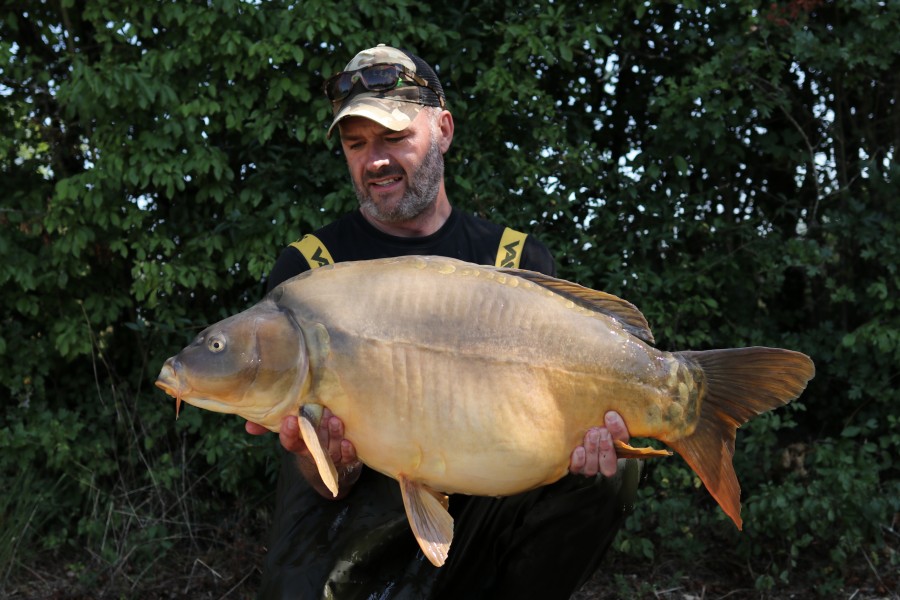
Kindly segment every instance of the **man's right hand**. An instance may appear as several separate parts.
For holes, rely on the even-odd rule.
[[[279,432],[279,439],[284,449],[295,455],[298,467],[302,475],[319,494],[328,499],[342,498],[350,491],[362,472],[362,463],[358,460],[354,447],[350,441],[345,439],[342,421],[326,408],[317,428],[317,434],[324,449],[331,457],[338,472],[339,491],[337,497],[332,496],[319,475],[318,470],[308,448],[300,434],[296,416],[287,416],[283,418]],[[267,428],[249,421],[245,425],[245,429],[249,434],[258,435],[268,432]]]

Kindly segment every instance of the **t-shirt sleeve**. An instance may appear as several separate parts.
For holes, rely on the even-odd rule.
[[[281,252],[269,274],[267,285],[267,293],[285,281],[308,270],[309,266],[306,260],[300,252],[295,248],[291,246],[287,246]]]
[[[537,272],[556,277],[556,264],[554,259],[549,250],[539,241],[530,234],[526,239],[520,264],[520,268]]]

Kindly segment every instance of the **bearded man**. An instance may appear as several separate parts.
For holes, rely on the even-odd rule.
[[[554,484],[507,498],[451,497],[449,509],[454,519],[454,543],[446,564],[438,570],[423,557],[409,528],[397,482],[361,465],[337,415],[326,412],[317,434],[339,470],[339,492],[336,498],[327,490],[297,429],[297,418],[285,418],[280,433],[283,455],[273,527],[263,573],[262,598],[543,598],[567,598],[593,573],[625,517],[635,496],[639,470],[636,461],[617,461],[612,440],[629,440],[622,417],[611,411],[571,454],[570,474]],[[481,264],[512,266],[555,275],[555,264],[549,250],[536,239],[453,208],[445,191],[443,158],[453,140],[454,122],[437,74],[424,60],[404,50],[382,45],[358,53],[343,70],[325,82],[325,91],[334,109],[328,136],[337,128],[360,208],[285,248],[270,273],[269,289],[304,271],[335,262],[412,255],[441,255]],[[247,432],[260,435],[268,430],[248,421]]]

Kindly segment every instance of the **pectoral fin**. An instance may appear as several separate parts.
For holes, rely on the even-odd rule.
[[[617,458],[629,458],[644,459],[654,457],[664,457],[672,455],[672,451],[655,449],[650,447],[640,448],[634,447],[626,443],[619,440],[614,440],[614,444]]]
[[[446,561],[453,535],[453,519],[447,510],[448,502],[446,496],[438,493],[419,483],[410,480],[402,474],[399,478],[402,496],[408,519],[414,535],[422,551],[432,564],[438,567],[442,566]]]
[[[323,448],[316,431],[322,412],[322,406],[307,404],[302,407],[298,422],[301,437],[310,451],[318,470],[319,475],[328,489],[336,497],[338,493],[338,476],[336,468],[328,452]]]

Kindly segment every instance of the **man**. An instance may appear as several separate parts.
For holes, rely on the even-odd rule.
[[[279,435],[284,452],[271,540],[263,575],[262,598],[568,598],[595,569],[626,514],[636,489],[639,469],[633,461],[624,461],[618,473],[612,439],[629,439],[620,415],[607,413],[604,426],[591,429],[571,456],[569,475],[552,485],[504,499],[452,496],[449,507],[455,521],[453,545],[447,563],[439,570],[423,558],[409,528],[397,482],[360,465],[339,417],[326,412],[318,434],[339,469],[339,493],[336,499],[325,487],[298,432],[295,418],[285,418]],[[383,45],[358,53],[342,72],[326,81],[326,91],[333,104],[334,117],[328,136],[337,128],[359,202],[359,209],[283,250],[271,273],[268,288],[319,264],[414,254],[444,255],[487,265],[506,259],[521,267],[554,275],[555,264],[547,249],[531,237],[504,238],[504,228],[451,208],[443,183],[443,157],[453,138],[454,126],[438,77],[427,63],[407,52]],[[247,432],[260,435],[265,429],[247,422]]]

